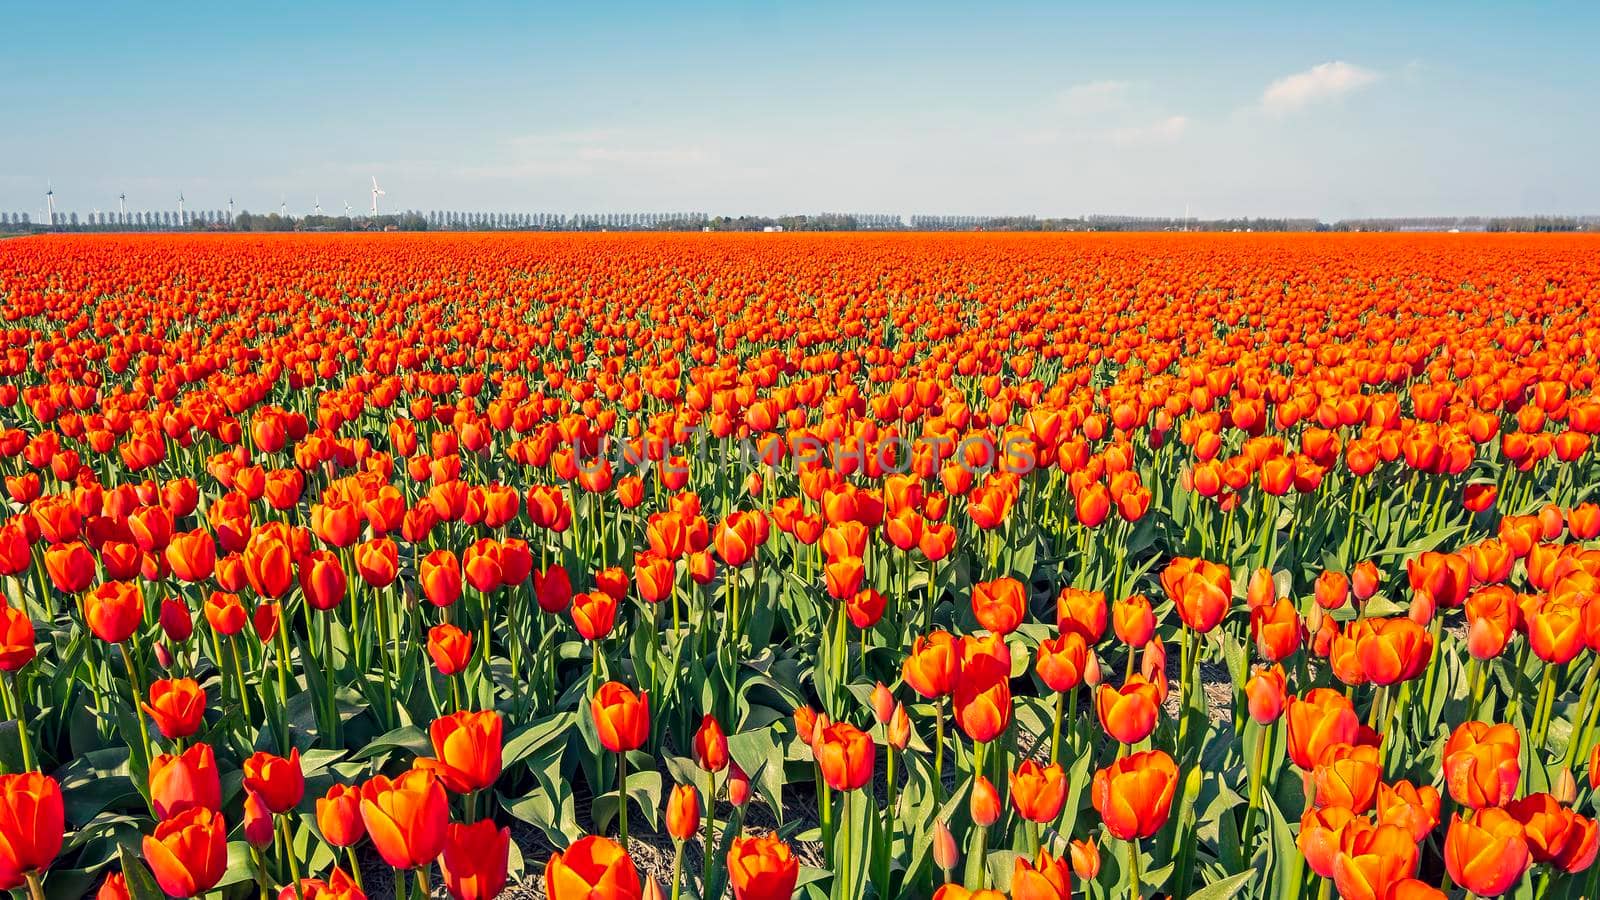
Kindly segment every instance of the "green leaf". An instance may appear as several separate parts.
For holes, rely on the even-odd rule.
[[[150,872],[129,847],[125,846],[121,849],[120,862],[122,873],[127,883],[130,900],[166,900],[164,892],[159,888]]]
[[[1189,895],[1189,900],[1227,900],[1238,895],[1259,873],[1253,870],[1238,873],[1216,882],[1211,883]]]

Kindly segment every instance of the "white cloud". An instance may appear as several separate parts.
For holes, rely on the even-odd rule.
[[[1189,120],[1187,116],[1173,115],[1148,124],[1124,127],[1113,129],[1107,133],[1109,140],[1117,144],[1131,144],[1162,143],[1178,140],[1188,128]]]
[[[1261,107],[1271,113],[1285,113],[1294,111],[1315,103],[1337,97],[1372,84],[1380,78],[1377,72],[1341,61],[1334,61],[1317,65],[1307,70],[1290,75],[1272,82],[1264,91],[1261,100]]]
[[[1057,106],[1064,112],[1081,115],[1103,112],[1120,107],[1125,104],[1130,85],[1126,82],[1113,80],[1099,80],[1075,85],[1061,92],[1057,98]]]

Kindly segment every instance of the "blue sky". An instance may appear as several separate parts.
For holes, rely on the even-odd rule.
[[[818,211],[1182,215],[1307,215],[1327,218],[1397,214],[1600,212],[1600,69],[1592,60],[1600,35],[1600,4],[1325,4],[1295,11],[1270,3],[1150,4],[924,3],[732,3],[523,5],[510,3],[182,4],[8,4],[0,48],[0,210],[37,212],[49,178],[61,209],[113,209],[122,190],[133,208],[171,208],[180,189],[191,208],[275,209],[283,196],[291,210],[366,208],[370,176],[382,182],[387,207],[527,211],[694,210],[728,214]]]

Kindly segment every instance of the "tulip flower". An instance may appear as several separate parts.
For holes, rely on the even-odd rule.
[[[220,777],[212,746],[204,743],[197,743],[178,755],[163,754],[152,758],[148,772],[148,787],[153,810],[158,820],[165,820],[193,808],[199,807],[221,811],[221,788]]]
[[[626,753],[639,748],[648,740],[650,729],[648,693],[636,695],[626,686],[617,682],[608,682],[599,688],[591,700],[591,713],[601,743],[607,750],[617,754],[619,807],[618,811],[619,833],[623,846],[627,847],[628,798]]]
[[[1011,882],[1011,895],[1014,900],[1070,900],[1072,893],[1072,869],[1067,859],[1052,857],[1041,849],[1033,863],[1020,856],[1015,860]]]
[[[361,791],[345,784],[334,784],[315,804],[315,812],[318,828],[324,841],[336,848],[351,848],[365,836],[365,827],[361,811]]]
[[[774,835],[748,838],[735,838],[728,853],[727,866],[735,900],[789,900],[793,895],[799,872],[799,862],[787,844]]]
[[[1458,815],[1453,816],[1444,844],[1443,852],[1446,868],[1452,880],[1474,894],[1483,897],[1496,897],[1506,892],[1520,879],[1530,862],[1530,853],[1522,825],[1506,811],[1495,807],[1479,809],[1470,821]]]
[[[209,891],[221,880],[227,868],[226,825],[221,814],[202,807],[195,807],[157,824],[153,833],[142,838],[143,857],[160,888],[171,898],[196,897]]]
[[[436,758],[418,760],[416,765],[434,772],[449,791],[460,795],[488,789],[499,778],[502,767],[503,724],[499,713],[490,710],[478,713],[463,711],[434,720],[429,731]]]
[[[298,748],[292,748],[287,759],[263,752],[257,752],[243,762],[244,785],[259,794],[273,814],[280,814],[297,807],[303,796],[305,783]]]
[[[0,889],[10,890],[26,882],[35,898],[41,897],[40,877],[54,862],[62,847],[65,823],[63,793],[54,778],[35,772],[25,773],[0,775]]]
[[[1108,684],[1101,684],[1096,695],[1096,709],[1103,729],[1113,738],[1124,744],[1136,744],[1153,733],[1159,717],[1161,694],[1159,689],[1142,676],[1135,674],[1120,689]]]
[[[199,729],[204,717],[206,696],[193,679],[161,679],[150,686],[148,702],[141,703],[141,707],[156,725],[163,736],[170,740],[175,740],[190,737]]]
[[[603,837],[591,835],[578,839],[565,850],[553,853],[545,867],[545,891],[550,900],[641,900],[642,886],[638,872],[631,858],[622,846]]]
[[[1360,723],[1350,702],[1339,692],[1324,688],[1314,688],[1302,698],[1289,697],[1285,708],[1289,755],[1294,764],[1305,771],[1310,771],[1325,750],[1336,744],[1355,742]]]
[[[506,883],[511,833],[508,828],[498,827],[490,820],[485,819],[469,825],[451,824],[447,827],[445,843],[439,860],[443,881],[453,900],[492,900],[499,895]]]
[[[393,779],[381,775],[375,776],[362,786],[360,808],[364,826],[378,854],[398,872],[430,864],[444,848],[449,811],[447,798],[443,787],[432,773],[423,769],[414,769]]]
[[[1341,837],[1341,844],[1333,863],[1333,880],[1341,896],[1353,900],[1386,900],[1395,886],[1415,876],[1419,860],[1419,851],[1407,831],[1396,826],[1384,825],[1370,827],[1363,824],[1346,828]]]
[[[428,634],[427,651],[435,666],[442,675],[449,677],[457,674],[464,670],[470,661],[472,653],[472,636],[453,625],[446,623],[431,627]]]
[[[1451,797],[1458,803],[1470,809],[1501,806],[1513,797],[1521,777],[1520,751],[1521,743],[1520,735],[1513,726],[1505,724],[1495,725],[1479,722],[1467,722],[1457,728],[1446,743],[1443,754],[1444,773]]]
[[[974,664],[962,664],[962,675],[956,682],[953,693],[953,701],[956,723],[971,740],[981,743],[987,743],[996,739],[1009,727],[1012,711],[1012,702],[1009,681],[1009,661],[1003,665],[993,657],[980,655],[973,658]]]

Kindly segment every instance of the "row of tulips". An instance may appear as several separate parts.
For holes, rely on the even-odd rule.
[[[1600,705],[1600,510],[1592,496],[1600,408],[1585,245],[1560,239],[1434,246],[1422,239],[1230,241],[808,238],[774,257],[731,238],[708,249],[669,238],[74,238],[7,243],[0,275],[9,328],[0,333],[0,462],[9,514],[0,523],[0,680],[9,726],[0,736],[0,887],[51,897],[265,896],[492,895],[521,879],[557,898],[738,897],[1332,896],[1416,900],[1451,894],[1594,897],[1596,712]],[[672,848],[670,869],[637,866],[640,833]]]

